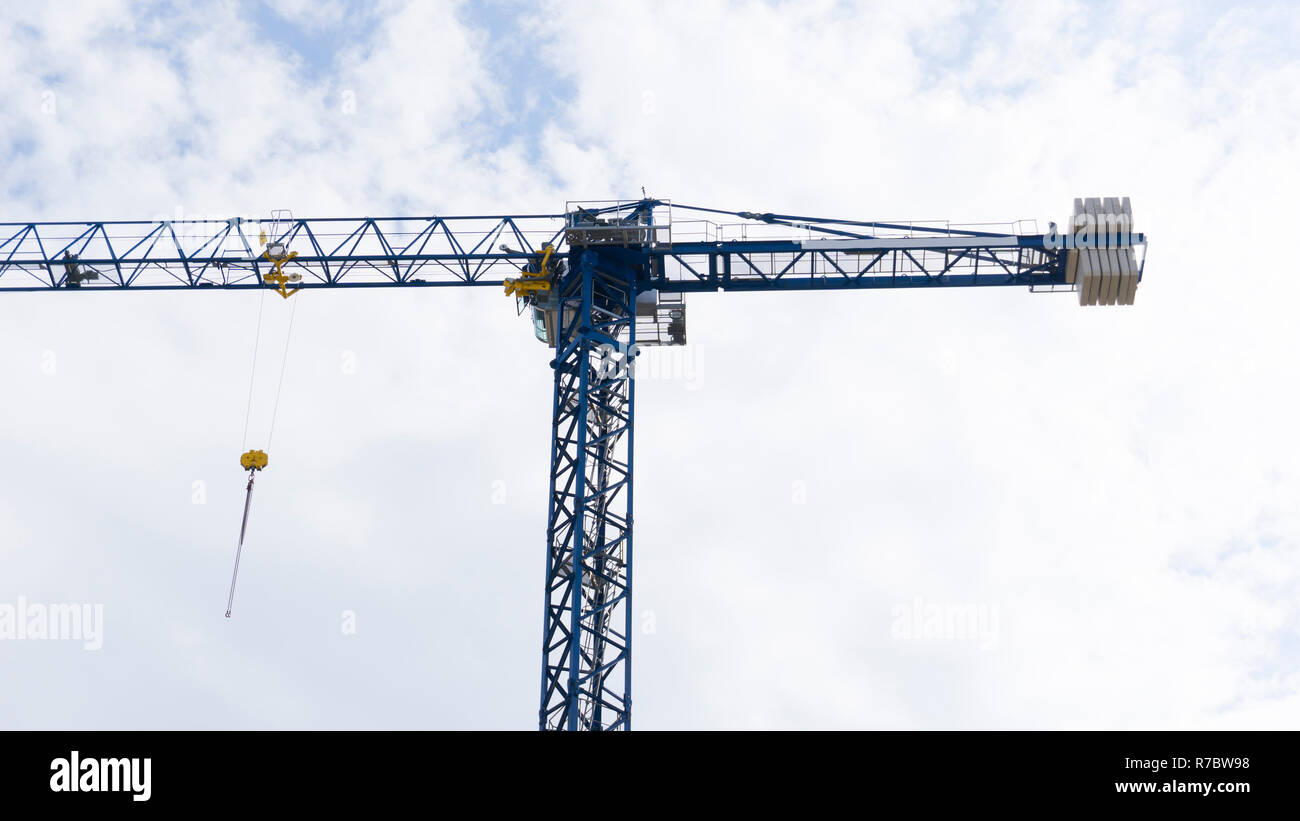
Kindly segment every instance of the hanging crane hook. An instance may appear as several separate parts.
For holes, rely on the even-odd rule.
[[[246,499],[231,585],[225,617],[230,618],[233,605],[233,600],[244,539],[246,531],[251,504],[251,500],[256,472],[265,469],[269,463],[268,455],[262,450],[251,450],[241,456],[240,462],[242,467],[248,470],[249,476],[246,491]]]

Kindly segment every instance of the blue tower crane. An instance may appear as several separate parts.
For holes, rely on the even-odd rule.
[[[1135,232],[1129,198],[1078,198],[1064,232],[1052,222],[1044,233],[1033,223],[966,226],[937,222],[874,222],[700,208],[658,199],[571,203],[559,214],[292,219],[259,219],[0,223],[0,291],[125,292],[138,290],[273,289],[287,299],[300,290],[328,288],[484,286],[504,288],[530,316],[536,336],[555,350],[539,721],[540,729],[610,730],[631,728],[634,390],[636,356],[644,346],[686,344],[686,295],[694,292],[845,290],[998,286],[1075,292],[1083,305],[1132,304],[1144,268],[1146,236]],[[252,471],[266,466],[266,453],[245,453],[244,467]]]

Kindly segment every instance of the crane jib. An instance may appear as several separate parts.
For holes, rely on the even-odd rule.
[[[123,293],[134,290],[242,290],[275,290],[286,298],[303,289],[415,287],[507,286],[521,314],[527,311],[537,337],[554,349],[542,654],[538,726],[542,729],[631,729],[631,638],[636,633],[632,608],[634,361],[641,346],[686,344],[686,294],[696,292],[1013,286],[1075,293],[1081,305],[1131,305],[1143,275],[1147,237],[1135,231],[1128,197],[1077,198],[1064,231],[1051,222],[1044,233],[1033,221],[962,226],[943,221],[875,222],[703,208],[643,197],[625,201],[569,203],[561,214],[298,219],[283,211],[269,220],[246,219],[0,223],[0,293],[30,291]],[[226,616],[230,615],[256,472],[268,466],[266,451],[248,451],[240,460],[249,478]],[[281,387],[293,324],[291,312],[280,373]]]

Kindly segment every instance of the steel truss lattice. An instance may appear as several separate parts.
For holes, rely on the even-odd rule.
[[[577,253],[560,291],[562,329],[556,346],[554,398],[540,720],[540,729],[605,730],[631,729],[631,608],[633,384],[635,271],[592,250]]]

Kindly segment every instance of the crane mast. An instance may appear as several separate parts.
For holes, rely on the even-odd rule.
[[[652,199],[567,204],[562,214],[399,217],[0,223],[0,291],[123,292],[135,290],[274,289],[287,298],[301,289],[382,287],[504,287],[531,320],[537,337],[555,349],[539,723],[540,729],[602,730],[631,729],[631,694],[634,394],[636,357],[646,345],[680,345],[686,342],[685,295],[698,292],[743,291],[864,290],[882,288],[1027,287],[1033,291],[1070,291],[1085,305],[1132,304],[1144,267],[1146,236],[1135,232],[1128,197],[1077,199],[1065,230],[1039,231],[1035,223],[963,226],[940,222],[871,222],[701,208]]]

